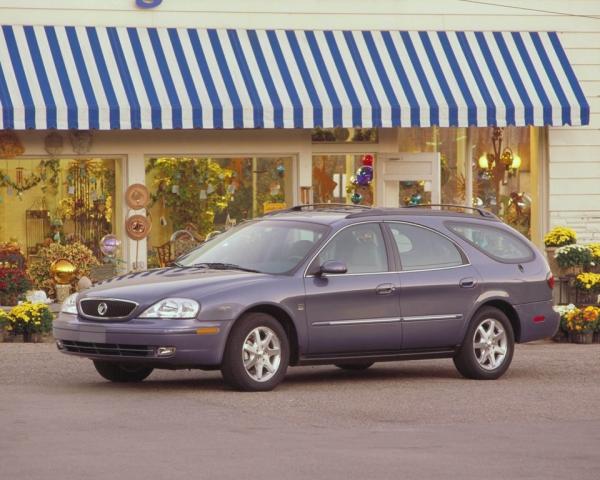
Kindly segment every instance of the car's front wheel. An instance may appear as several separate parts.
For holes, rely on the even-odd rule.
[[[132,382],[141,382],[151,374],[154,368],[139,365],[106,361],[94,360],[93,363],[98,373],[104,378],[110,381],[119,383]]]
[[[454,361],[456,368],[465,378],[491,380],[496,379],[503,375],[509,367],[514,353],[514,333],[510,322],[506,315],[498,309],[491,307],[486,307],[478,311],[472,320],[462,345]]]
[[[226,383],[235,388],[244,391],[266,391],[271,390],[279,384],[285,375],[289,361],[289,342],[285,331],[281,324],[271,315],[257,312],[248,314],[239,319],[234,326],[230,334],[224,356],[221,369],[223,377]]]

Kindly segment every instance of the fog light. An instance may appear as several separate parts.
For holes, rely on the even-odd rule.
[[[59,350],[62,350],[64,347],[63,342],[60,340],[56,340],[56,345]]]
[[[173,347],[158,347],[156,351],[157,355],[157,356],[162,357],[170,356],[174,354],[177,348]]]

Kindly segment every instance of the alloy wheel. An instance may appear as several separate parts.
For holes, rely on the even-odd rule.
[[[499,368],[503,363],[507,355],[508,349],[508,342],[506,333],[502,324],[497,320],[490,318],[482,320],[475,331],[473,339],[473,347],[476,360],[483,369],[490,371]]]
[[[259,326],[251,331],[245,338],[242,349],[242,358],[245,371],[252,379],[258,382],[265,382],[272,378],[278,370],[281,362],[281,344],[280,340],[275,332],[269,328],[264,326]]]

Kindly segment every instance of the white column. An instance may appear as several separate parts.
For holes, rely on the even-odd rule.
[[[146,268],[147,264],[147,239],[137,241],[131,240],[124,232],[123,260],[127,262],[127,270],[139,268]],[[140,183],[145,184],[145,168],[144,155],[141,151],[129,152],[127,159],[124,178],[123,193],[130,184]],[[135,211],[130,211],[125,202],[123,202],[123,217],[124,221],[130,216],[136,214],[145,214],[145,210]],[[155,228],[159,225],[152,225]]]

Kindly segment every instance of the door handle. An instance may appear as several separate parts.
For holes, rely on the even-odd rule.
[[[462,288],[473,288],[476,284],[476,282],[474,278],[470,277],[466,278],[464,278],[460,280],[459,285]]]
[[[377,286],[376,289],[376,293],[379,295],[385,295],[390,294],[394,292],[396,288],[393,284],[389,283],[385,283],[387,284],[382,284]]]

